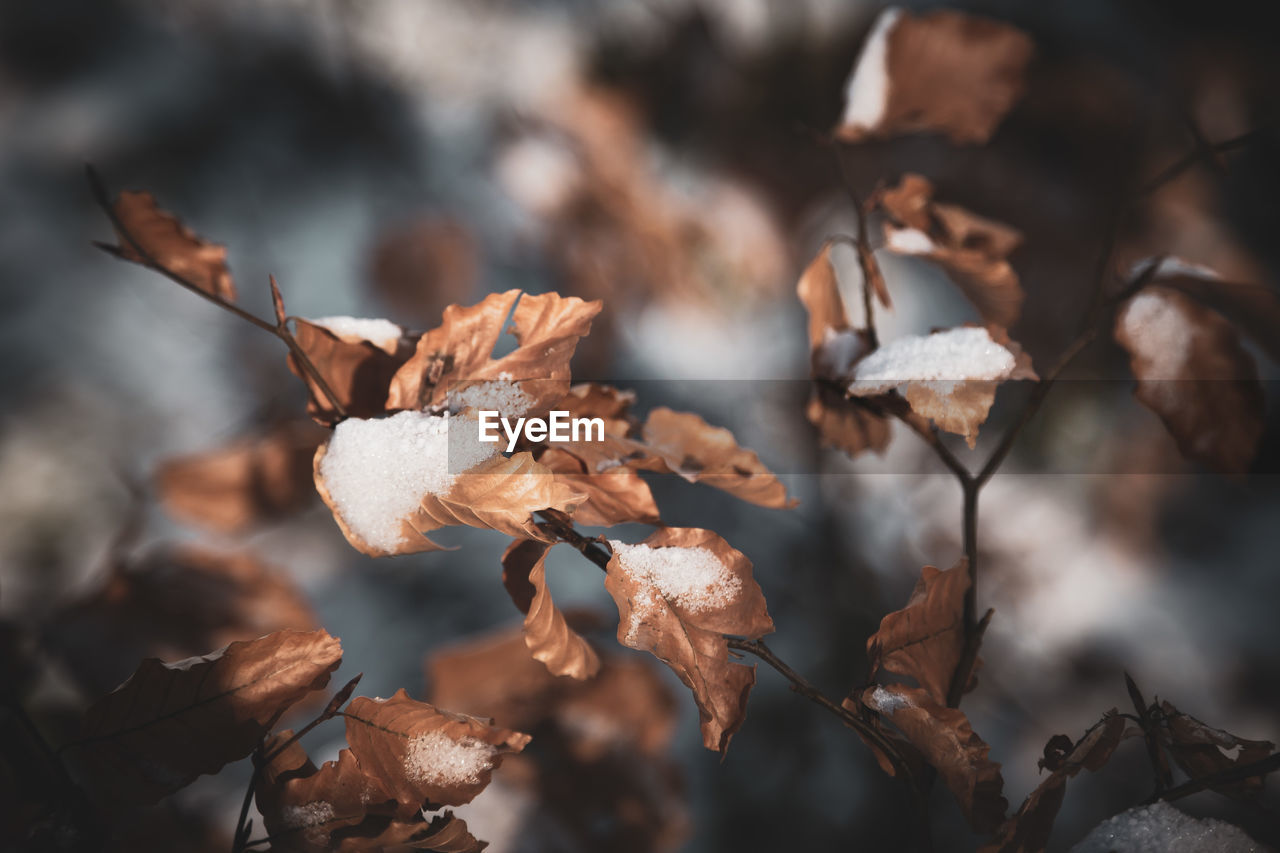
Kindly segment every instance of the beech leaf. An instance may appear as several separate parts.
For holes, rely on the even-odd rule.
[[[294,339],[324,380],[349,417],[370,418],[384,413],[388,393],[393,377],[414,352],[414,340],[400,327],[386,320],[343,317],[332,317],[313,320],[298,318],[294,320]],[[292,372],[305,380],[309,391],[308,412],[319,423],[330,426],[339,419],[328,396],[302,368],[292,353],[287,358]]]
[[[514,602],[525,615],[523,630],[525,641],[534,658],[542,662],[553,675],[587,679],[596,675],[600,667],[600,661],[596,653],[583,637],[569,627],[563,614],[552,600],[545,576],[545,559],[551,545],[533,540],[517,540],[510,545],[502,557],[503,581]]]
[[[986,143],[1002,119],[1022,94],[1024,72],[1033,52],[1032,41],[1021,31],[1006,24],[949,10],[937,10],[919,16],[891,6],[878,17],[847,82],[844,114],[835,132],[839,138],[853,142],[923,131],[943,132],[955,143]]]
[[[1162,701],[1163,723],[1157,730],[1157,736],[1166,747],[1176,763],[1193,779],[1218,773],[1238,765],[1246,765],[1263,759],[1274,751],[1275,745],[1268,741],[1256,741],[1244,739],[1225,731],[1211,727],[1197,719],[1179,711],[1170,702]],[[1213,786],[1213,790],[1225,795],[1245,799],[1256,797],[1264,789],[1265,777],[1259,776]],[[1238,751],[1234,757],[1226,754],[1233,750]]]
[[[1232,326],[1219,314],[1173,289],[1149,286],[1127,301],[1116,317],[1115,339],[1129,353],[1131,370],[1138,380],[1135,397],[1160,417],[1184,456],[1207,464],[1224,473],[1245,473],[1253,461],[1264,429],[1264,397],[1254,359],[1241,344]]]
[[[148,266],[148,260],[182,277],[206,293],[228,302],[236,301],[236,288],[226,262],[226,246],[206,242],[198,237],[172,214],[159,208],[155,199],[149,192],[120,192],[113,206],[113,212],[133,241],[118,233],[119,247],[106,247],[120,258]]]
[[[1280,297],[1272,287],[1261,283],[1226,280],[1213,269],[1174,257],[1165,257],[1159,261],[1150,283],[1180,291],[1202,303],[1225,317],[1251,337],[1273,361],[1280,361]],[[1135,268],[1140,268],[1153,259],[1138,262]]]
[[[312,691],[324,688],[342,656],[339,641],[322,630],[312,632],[280,631],[252,641],[236,642],[210,654],[167,664],[157,659],[145,659],[130,679],[94,704],[86,713],[82,737],[66,747],[65,756],[90,780],[92,790],[106,802],[148,804],[187,785],[199,775],[217,772],[225,764],[246,757],[286,711]]]
[[[989,746],[975,734],[963,712],[936,702],[925,689],[896,684],[869,688],[862,695],[863,704],[890,720],[933,767],[958,800],[962,810],[975,832],[990,833],[1003,821],[1008,803],[1002,795],[1003,782],[999,764],[988,760]]]
[[[637,546],[611,541],[613,555],[608,566],[605,586],[619,607],[618,642],[631,648],[649,651],[669,666],[691,690],[701,718],[704,746],[723,753],[744,719],[747,695],[755,680],[755,668],[730,661],[725,633],[755,639],[774,630],[762,592],[752,577],[750,561],[713,532],[697,528],[661,528]]]
[[[872,673],[882,667],[892,672],[914,678],[936,703],[945,706],[951,682],[962,655],[964,644],[963,614],[965,593],[969,586],[967,561],[963,559],[948,572],[926,565],[904,609],[889,613],[883,618],[877,631],[868,639],[867,648]]]
[[[577,523],[592,526],[611,526],[624,523],[658,524],[659,511],[649,486],[634,469],[618,466],[599,472],[588,471],[586,463],[566,451],[551,447],[544,451],[537,461],[554,473],[558,482],[587,497],[572,514]]]

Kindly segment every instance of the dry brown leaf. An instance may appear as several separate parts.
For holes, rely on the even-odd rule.
[[[97,797],[108,803],[150,803],[189,784],[199,775],[217,772],[225,764],[247,756],[287,709],[312,692],[323,688],[342,659],[339,641],[320,629],[313,632],[280,631],[252,641],[234,643],[208,655],[167,664],[155,659],[144,660],[132,677],[113,692],[94,703],[86,713],[82,737],[65,748],[64,755],[84,777]]]
[[[763,595],[751,575],[751,562],[713,532],[697,528],[661,528],[636,547],[614,542],[605,585],[619,607],[618,642],[631,648],[648,651],[665,662],[692,691],[701,716],[704,746],[723,753],[744,719],[747,695],[755,680],[755,667],[729,661],[726,633],[755,639],[774,630]]]
[[[835,132],[839,138],[853,142],[923,131],[944,133],[955,143],[985,143],[1024,90],[1024,72],[1034,50],[1030,38],[1010,25],[949,10],[938,10],[917,16],[892,6],[877,19],[848,81],[844,115]]]
[[[960,207],[933,201],[933,184],[918,174],[904,174],[897,187],[882,189],[872,201],[887,216],[884,225],[886,249],[897,254],[926,258],[940,265],[978,310],[984,322],[1008,328],[1019,318],[1025,295],[1017,274],[1006,258],[1022,241],[1021,233],[1011,227],[976,215]]]
[[[603,305],[599,300],[589,302],[552,293],[532,295],[515,290],[489,296],[478,305],[467,308],[452,306],[445,310],[442,325],[420,337],[415,355],[395,374],[387,401],[387,409],[413,409],[450,405],[450,397],[479,382],[510,383],[529,398],[518,411],[502,412],[512,416],[543,412],[563,397],[569,389],[570,362],[579,340],[590,332],[591,322]],[[491,356],[509,312],[512,317],[512,331],[519,344],[513,351],[495,360]]]
[[[198,237],[172,214],[159,208],[154,197],[148,192],[120,192],[112,211],[133,240],[127,240],[123,234],[118,234],[119,246],[111,249],[118,257],[148,266],[144,255],[157,265],[175,273],[203,291],[227,302],[236,301],[236,288],[226,262],[226,246],[206,242]]]
[[[1246,473],[1255,455],[1264,429],[1264,399],[1255,361],[1240,343],[1232,326],[1219,314],[1173,289],[1149,286],[1128,301],[1116,317],[1115,338],[1129,353],[1131,370],[1139,382],[1134,396],[1162,419],[1183,455],[1227,473]]]
[[[1059,758],[1050,775],[1029,795],[1016,813],[1006,820],[992,840],[981,848],[980,853],[1042,853],[1047,845],[1054,821],[1063,801],[1067,780],[1085,769],[1095,772],[1104,766],[1125,734],[1125,721],[1113,708],[1073,746],[1069,738],[1058,735],[1046,747],[1046,754],[1050,754],[1055,741],[1065,740],[1064,754]]]
[[[600,667],[600,660],[591,645],[568,625],[563,614],[552,600],[545,576],[545,558],[552,545],[534,540],[517,540],[510,545],[502,557],[503,581],[512,599],[525,615],[523,634],[529,650],[534,658],[544,663],[553,675],[587,679],[596,675]]]
[[[319,626],[307,598],[287,576],[273,569],[249,553],[222,553],[194,546],[164,548],[146,556],[138,564],[114,567],[102,587],[58,611],[45,628],[44,639],[90,695],[105,693],[126,679],[142,658],[181,659],[239,640],[250,640],[280,629],[311,630]]]
[[[901,731],[929,764],[933,766],[956,797],[974,832],[987,833],[994,831],[1004,819],[1008,803],[1002,795],[1003,782],[999,764],[988,760],[989,746],[975,734],[963,712],[934,701],[924,689],[899,685],[869,687],[862,695],[863,703],[888,719]]]
[[[488,784],[492,772],[506,754],[520,752],[529,741],[529,735],[493,726],[479,718],[442,711],[429,704],[411,699],[402,689],[386,701],[356,697],[344,713],[348,742],[352,753],[366,773],[378,779],[398,804],[397,818],[410,818],[425,807],[456,806],[470,801]]]
[[[808,314],[808,332],[811,351],[817,353],[827,342],[831,335],[851,328],[843,299],[839,291],[835,270],[830,257],[833,244],[829,242],[824,244],[819,253],[803,272],[797,286],[797,293]]]
[[[712,426],[696,414],[677,412],[665,407],[658,407],[651,411],[643,427],[643,438],[649,452],[668,470],[691,482],[705,483],[756,505],[774,508],[790,508],[798,502],[787,497],[785,486],[763,464],[756,453],[741,447],[728,429]]]
[[[1197,719],[1179,711],[1170,702],[1162,701],[1163,723],[1157,730],[1157,736],[1180,767],[1193,779],[1224,771],[1235,766],[1246,765],[1265,758],[1274,751],[1275,745],[1268,741],[1248,740],[1209,726]],[[1257,776],[1240,781],[1216,785],[1212,789],[1222,794],[1238,798],[1252,798],[1261,793],[1265,784],[1265,777]],[[1226,754],[1237,749],[1235,757]]]
[[[972,326],[962,326],[935,332],[926,336],[903,336],[870,353],[855,364],[847,390],[852,396],[881,399],[895,389],[901,394],[915,415],[931,420],[941,429],[963,436],[971,448],[975,446],[979,426],[984,422],[994,401],[997,386],[1006,380],[1036,379],[1028,357],[999,330]]]
[[[556,479],[576,492],[583,493],[587,497],[576,509],[573,516],[576,523],[591,526],[611,526],[623,523],[657,524],[660,520],[658,508],[649,487],[636,471],[620,465],[600,472],[589,472],[585,463],[567,451],[552,447],[544,451],[538,459],[539,463],[555,473]]]
[[[841,450],[853,458],[867,449],[880,454],[888,446],[891,436],[891,429],[887,419],[862,401],[849,398],[829,386],[819,385],[812,389],[809,401],[806,407],[806,417],[818,430],[821,446]]]
[[[279,426],[258,437],[242,439],[231,445],[208,452],[168,459],[161,464],[155,475],[155,485],[166,510],[177,519],[222,532],[238,532],[260,522],[280,517],[301,508],[313,495],[311,471],[313,454],[323,437],[323,433],[310,423],[292,423]]]
[[[965,593],[969,586],[967,560],[962,560],[948,572],[926,565],[904,609],[887,614],[866,644],[872,675],[881,667],[895,673],[913,677],[936,703],[946,705],[950,685],[963,652],[964,640],[963,618]]]
[[[465,302],[477,283],[479,274],[479,254],[474,236],[460,223],[447,218],[425,217],[389,229],[380,235],[370,257],[370,277],[374,291],[392,307],[394,316],[402,318],[415,328],[423,328],[437,319],[449,304]]]
[[[1280,362],[1280,295],[1268,284],[1226,280],[1213,269],[1177,258],[1167,257],[1160,261],[1151,283],[1183,292],[1222,315],[1251,337],[1272,360]],[[1149,260],[1138,264],[1137,269],[1146,264]]]
[[[349,417],[369,418],[385,413],[387,394],[393,378],[414,352],[414,340],[401,329],[399,336],[386,335],[371,339],[347,330],[334,322],[332,328],[317,321],[298,318],[294,320],[294,336],[299,346],[326,382]],[[290,370],[305,380],[309,392],[308,413],[321,424],[331,425],[340,419],[327,395],[301,367],[293,354],[287,358]]]

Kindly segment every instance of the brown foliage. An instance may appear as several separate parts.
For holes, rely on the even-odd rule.
[[[1170,702],[1162,701],[1159,706],[1162,713],[1162,725],[1156,729],[1157,737],[1178,765],[1193,779],[1221,772],[1235,766],[1249,764],[1266,757],[1274,751],[1275,746],[1272,742],[1248,740],[1209,726],[1197,719],[1179,711]],[[1264,777],[1258,776],[1243,780],[1211,786],[1219,793],[1238,798],[1256,797],[1264,789]],[[1226,754],[1233,750],[1239,750],[1234,757]]]
[[[414,339],[406,333],[396,340],[373,341],[347,332],[336,332],[315,322],[299,318],[294,320],[295,326],[294,336],[299,346],[323,378],[348,416],[366,418],[382,414],[393,378],[414,352]],[[294,355],[290,353],[288,360],[290,370],[306,381],[309,393],[308,412],[319,423],[330,426],[340,419],[329,397],[303,369]]]
[[[126,239],[122,233],[118,235],[120,245],[109,249],[120,258],[145,265],[162,267],[184,278],[204,292],[228,302],[235,302],[236,288],[226,262],[227,247],[206,242],[198,237],[172,214],[160,209],[150,192],[120,192],[112,211],[133,240]]]
[[[525,641],[534,658],[544,663],[553,675],[585,679],[591,678],[599,671],[600,661],[595,651],[585,639],[571,628],[551,597],[545,575],[545,559],[551,545],[533,540],[517,540],[508,547],[502,558],[504,584],[516,605],[525,615],[523,630]]]
[[[889,613],[883,618],[877,631],[867,641],[867,651],[872,673],[881,668],[914,678],[937,704],[946,705],[949,688],[964,649],[964,599],[969,583],[966,560],[962,559],[959,564],[946,572],[926,565],[904,609]]]

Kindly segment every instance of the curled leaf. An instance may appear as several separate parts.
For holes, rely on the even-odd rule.
[[[630,522],[656,524],[659,520],[659,512],[649,487],[636,471],[623,466],[612,467],[600,472],[588,471],[585,463],[569,453],[552,447],[543,452],[537,462],[552,471],[559,482],[586,496],[574,512],[575,522],[586,525],[607,526]]]
[[[862,695],[863,704],[886,717],[903,733],[928,763],[934,767],[957,799],[972,828],[979,833],[992,832],[1003,821],[1008,803],[1002,795],[1003,782],[999,764],[988,760],[989,746],[975,734],[963,712],[935,702],[925,690],[900,685],[869,687]]]
[[[342,658],[340,643],[321,629],[313,632],[280,631],[249,642],[235,642],[211,654],[167,664],[155,659],[145,659],[130,679],[94,704],[86,713],[82,737],[65,747],[67,757],[86,778],[92,791],[105,802],[142,804],[152,802],[188,784],[199,775],[217,772],[223,765],[247,756],[287,709],[313,691],[323,688]]]
[[[503,582],[516,605],[525,615],[523,634],[527,645],[534,658],[544,663],[553,675],[585,679],[593,677],[599,671],[600,662],[596,653],[583,637],[569,627],[563,614],[552,600],[545,576],[545,559],[551,545],[534,540],[514,541],[502,556]]]
[[[868,639],[867,648],[872,673],[881,667],[895,673],[913,677],[937,704],[946,705],[950,685],[962,655],[964,643],[964,598],[969,585],[967,561],[963,560],[947,572],[926,565],[904,609],[889,613],[883,618],[877,631]]]
[[[1247,765],[1265,758],[1274,751],[1275,745],[1268,741],[1256,741],[1244,739],[1225,731],[1211,727],[1197,719],[1179,711],[1170,702],[1162,701],[1160,707],[1163,714],[1163,725],[1157,729],[1157,735],[1177,764],[1193,779],[1218,773],[1238,765]],[[1225,795],[1245,799],[1257,796],[1264,789],[1264,777],[1259,776],[1213,786],[1213,790]],[[1234,751],[1234,756],[1227,754]]]
[[[891,6],[878,17],[848,80],[844,114],[835,132],[839,138],[853,142],[923,131],[941,132],[957,143],[984,143],[991,137],[1000,121],[1022,94],[1024,72],[1034,50],[1030,38],[1010,25],[949,10],[937,10],[918,16]]]
[[[1254,359],[1241,345],[1232,326],[1222,316],[1175,290],[1149,286],[1130,299],[1116,316],[1115,337],[1130,355],[1130,367],[1139,382],[1134,396],[1162,419],[1183,455],[1227,473],[1245,473],[1255,456],[1263,432],[1264,398]]]
[[[1025,296],[1018,276],[1006,258],[1022,242],[1021,234],[1015,229],[972,213],[958,206],[934,201],[932,183],[918,174],[905,174],[897,187],[887,188],[877,193],[873,201],[887,217],[884,227],[886,249],[897,254],[925,258],[940,265],[978,310],[984,322],[1007,328],[1017,322]]]
[[[713,532],[696,528],[662,528],[637,546],[612,541],[613,555],[609,563],[605,586],[619,607],[618,641],[631,648],[649,651],[668,665],[692,692],[701,717],[704,746],[722,753],[744,720],[746,697],[755,679],[755,668],[729,661],[726,633],[755,639],[774,630],[763,595],[751,575],[751,562]]]
[[[1247,334],[1275,361],[1280,361],[1280,297],[1272,287],[1267,284],[1225,279],[1213,269],[1174,257],[1166,257],[1160,260],[1151,280],[1152,284],[1180,291],[1222,315]],[[1148,264],[1149,260],[1139,261],[1138,268]]]
[[[155,265],[174,272],[208,294],[228,302],[235,302],[236,288],[226,262],[226,246],[206,242],[198,237],[172,214],[159,208],[154,197],[148,192],[120,192],[112,211],[129,237],[118,233],[119,245],[110,250],[120,258],[145,265]]]
[[[393,377],[414,352],[413,341],[402,328],[386,320],[342,317],[332,317],[313,320],[295,318],[294,338],[311,363],[325,380],[348,416],[366,418],[382,414],[386,409],[386,399]],[[321,424],[331,425],[339,419],[328,396],[302,367],[291,353],[288,357],[289,368],[307,383],[309,394],[308,413]]]

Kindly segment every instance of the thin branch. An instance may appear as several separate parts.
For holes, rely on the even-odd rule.
[[[1280,751],[1261,759],[1247,764],[1238,764],[1215,773],[1193,779],[1158,793],[1147,800],[1146,804],[1161,800],[1171,801],[1185,797],[1213,787],[1263,776],[1280,769]]]
[[[1158,173],[1138,191],[1137,196],[1140,199],[1150,195],[1198,163],[1207,158],[1211,160],[1221,154],[1247,146],[1261,136],[1261,130],[1255,129],[1238,136],[1212,144],[1197,144],[1195,149]]]
[[[871,249],[868,231],[868,219],[869,211],[865,201],[861,198],[849,177],[842,158],[842,148],[835,144],[832,149],[843,186],[849,198],[855,214],[857,234],[854,246],[862,276],[862,286],[861,291],[864,314],[865,330],[871,349],[878,348],[878,336],[875,325],[872,282],[881,275],[877,262]]]
[[[270,279],[277,320],[274,325],[233,303],[204,289],[186,277],[162,264],[141,245],[116,213],[104,184],[92,165],[86,163],[85,170],[87,180],[96,203],[108,218],[120,239],[136,256],[137,260],[125,257],[118,247],[98,242],[93,245],[118,259],[135,262],[164,276],[180,286],[254,326],[274,335],[285,343],[302,369],[315,383],[338,415],[345,419],[347,413],[328,383],[298,343],[287,324],[288,318],[283,316],[283,307],[274,277]]]

